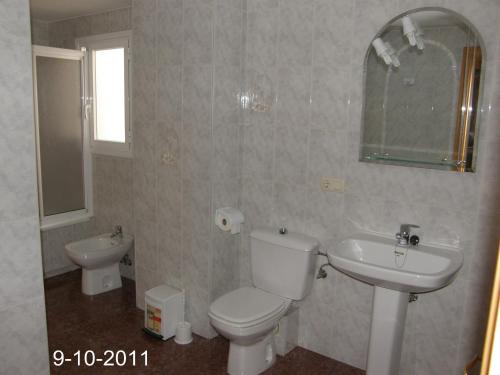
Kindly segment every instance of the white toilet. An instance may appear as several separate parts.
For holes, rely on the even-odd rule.
[[[279,230],[269,229],[259,229],[251,232],[251,264],[253,287],[243,287],[223,295],[212,303],[209,310],[210,323],[220,334],[230,340],[230,345],[227,372],[232,375],[252,375],[261,373],[274,364],[276,355],[274,340],[274,333],[280,319],[285,315],[293,300],[301,300],[310,292],[314,278],[314,273],[319,243],[316,239],[299,233],[280,234]]]
[[[82,267],[82,293],[89,295],[94,295],[112,290],[122,286],[119,268],[119,263],[121,259],[132,246],[133,241],[133,237],[125,234],[113,237],[109,232],[98,236],[67,244],[65,247],[66,254],[74,263]]]

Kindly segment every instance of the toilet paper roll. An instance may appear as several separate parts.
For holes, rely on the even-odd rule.
[[[237,209],[230,207],[226,207],[222,208],[216,209],[215,220],[216,225],[222,230],[225,231],[231,231],[231,234],[235,234],[240,233],[240,229],[241,225],[244,221],[244,217],[242,213]]]

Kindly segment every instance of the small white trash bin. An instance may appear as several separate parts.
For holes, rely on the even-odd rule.
[[[184,321],[184,310],[185,302],[184,291],[165,285],[160,285],[145,292],[145,330],[153,335],[165,340],[175,336],[176,329],[178,322]]]

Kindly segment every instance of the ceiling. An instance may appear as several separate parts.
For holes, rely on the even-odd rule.
[[[48,21],[53,21],[80,16],[103,12],[109,10],[127,7],[131,6],[131,0],[57,0],[30,0],[31,16],[34,19]]]

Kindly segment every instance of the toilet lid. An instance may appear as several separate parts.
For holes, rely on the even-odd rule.
[[[239,324],[247,323],[259,320],[272,315],[286,308],[288,300],[256,288],[248,287],[244,287],[225,294],[211,304],[210,311],[213,315],[232,323]]]

